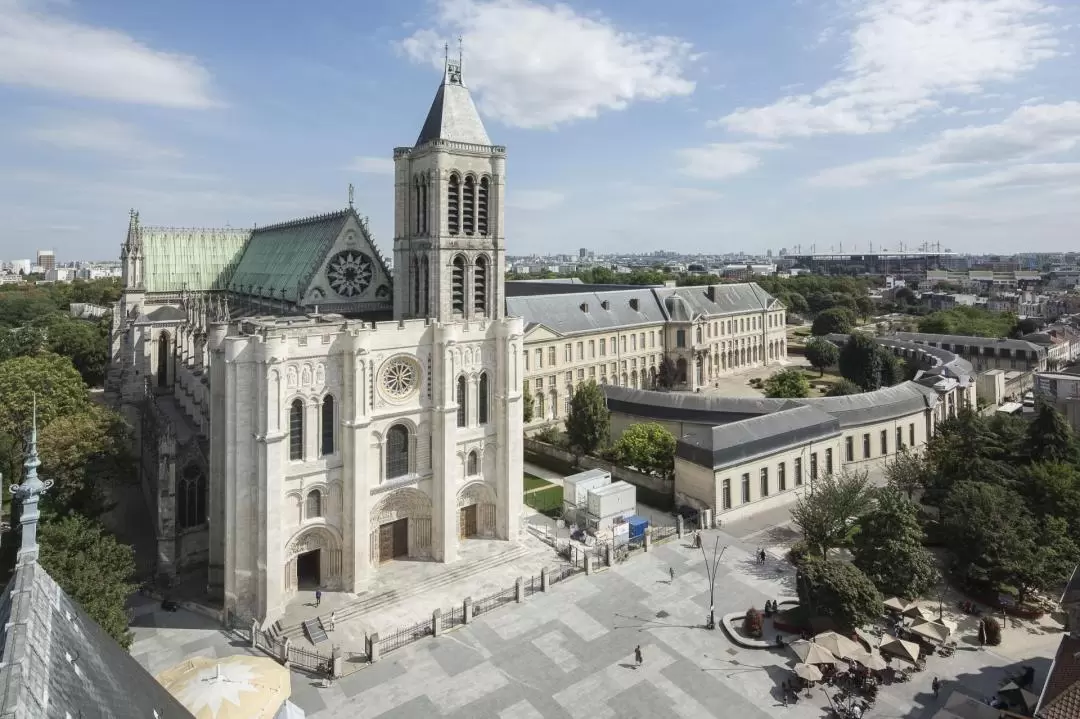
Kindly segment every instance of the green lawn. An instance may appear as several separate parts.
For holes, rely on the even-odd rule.
[[[529,492],[531,490],[539,489],[554,485],[551,482],[526,472],[524,475],[523,488],[525,492]]]
[[[563,487],[556,485],[552,485],[551,487],[534,491],[525,495],[524,498],[525,504],[548,516],[557,516],[561,513],[563,497]]]

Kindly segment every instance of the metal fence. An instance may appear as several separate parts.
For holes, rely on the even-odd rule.
[[[652,528],[653,534],[652,536],[654,541],[658,542],[667,540],[677,535],[677,527],[668,527],[660,526]]]
[[[446,629],[451,629],[465,624],[465,618],[464,609],[462,604],[442,612],[442,626]]]
[[[575,565],[565,565],[558,568],[555,572],[550,575],[549,582],[553,584],[556,583],[561,582],[576,574],[580,571]]]
[[[288,660],[290,665],[313,672],[318,671],[325,671],[332,660],[330,656],[290,644],[288,650]]]
[[[538,592],[542,591],[542,578],[539,576],[532,576],[524,582],[524,590],[525,596],[530,596]]]
[[[434,631],[433,621],[429,619],[407,627],[402,628],[384,637],[381,637],[378,645],[380,654],[396,650],[426,636],[433,635]]]
[[[505,604],[516,601],[516,586],[505,590],[501,591],[475,602],[474,607],[474,617],[491,611]]]

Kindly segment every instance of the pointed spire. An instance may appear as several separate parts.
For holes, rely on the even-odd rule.
[[[448,44],[444,45],[444,76],[428,114],[415,146],[418,147],[430,141],[438,139],[490,147],[491,143],[468,90],[464,83],[462,74],[463,56],[463,39],[459,36],[459,52],[456,60],[450,60]]]
[[[15,500],[21,503],[20,525],[21,529],[21,544],[18,555],[20,561],[37,561],[38,547],[36,538],[37,526],[40,516],[38,507],[39,499],[53,484],[52,480],[42,481],[38,476],[37,471],[40,465],[37,447],[37,410],[35,393],[33,401],[33,414],[31,434],[26,459],[24,463],[25,478],[22,484],[12,486],[10,490]]]

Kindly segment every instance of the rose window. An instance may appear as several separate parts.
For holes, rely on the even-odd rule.
[[[417,388],[419,377],[419,367],[411,358],[400,357],[389,360],[382,370],[381,384],[384,393],[388,396],[395,399],[401,399],[410,395]]]
[[[338,294],[345,297],[353,297],[359,295],[370,285],[373,275],[373,264],[371,260],[366,254],[351,250],[341,251],[329,260],[327,271],[327,278],[332,289]]]

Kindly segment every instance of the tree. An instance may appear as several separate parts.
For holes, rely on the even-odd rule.
[[[831,397],[852,395],[861,393],[862,389],[857,385],[846,378],[842,378],[831,386],[825,395]]]
[[[821,336],[831,334],[846,334],[851,332],[858,322],[854,312],[846,308],[835,307],[822,311],[815,319],[811,328],[812,335]]]
[[[905,380],[906,370],[906,363],[895,355],[887,348],[879,345],[878,352],[880,359],[880,386],[887,387],[896,385]]]
[[[673,435],[661,425],[656,423],[642,423],[630,426],[621,436],[615,446],[616,451],[623,462],[646,473],[650,473],[669,478],[674,470],[674,460],[676,441]]]
[[[911,500],[900,491],[891,488],[878,493],[875,508],[860,519],[859,530],[853,540],[854,563],[874,584],[883,594],[911,598],[919,597],[936,583],[938,576],[933,557],[923,545],[925,535],[918,519],[918,509]]]
[[[529,389],[528,382],[526,381],[523,386],[522,400],[523,422],[526,424],[530,423],[534,417],[534,400]]]
[[[953,487],[941,507],[942,530],[954,559],[955,572],[968,583],[995,590],[1010,579],[1019,565],[1031,560],[1033,548],[1030,542],[1034,534],[1034,523],[1020,496],[1000,486],[978,482],[962,481]]]
[[[868,472],[842,470],[838,475],[828,475],[817,481],[814,492],[798,498],[791,512],[792,521],[801,529],[808,548],[824,558],[830,549],[840,546],[847,535],[855,519],[869,510],[873,503],[875,489],[870,483]]]
[[[839,348],[832,343],[820,337],[814,337],[806,343],[805,350],[805,355],[812,367],[819,370],[820,376],[823,376],[825,370],[837,364],[839,357]]]
[[[852,333],[839,353],[838,365],[841,375],[853,382],[865,391],[872,391],[880,388],[882,381],[883,356],[879,351],[877,343],[868,335],[861,333]]]
[[[44,331],[38,327],[28,325],[13,329],[0,328],[0,362],[17,357],[35,355],[43,350],[46,344],[46,336]]]
[[[669,390],[673,387],[677,379],[677,370],[674,362],[670,357],[665,355],[660,362],[657,375],[657,385],[661,388]]]
[[[1061,412],[1048,402],[1040,401],[1035,418],[1028,427],[1027,437],[1029,454],[1032,461],[1059,462],[1067,462],[1076,463],[1080,457],[1076,438],[1068,422]]]
[[[60,315],[51,320],[47,327],[48,349],[56,354],[69,358],[87,385],[95,387],[103,384],[105,373],[109,358],[108,332],[103,323],[94,323],[83,320],[73,319],[64,315]]]
[[[1028,507],[1037,518],[1061,517],[1070,523],[1070,536],[1075,540],[1080,539],[1080,474],[1075,464],[1057,463],[1034,463],[1025,469],[1020,486]]]
[[[69,360],[53,354],[44,353],[33,357],[17,357],[0,363],[0,431],[21,437],[29,430],[36,395],[39,428],[46,426],[57,417],[81,411],[89,402],[86,388],[81,377]]]
[[[58,417],[43,428],[38,438],[43,474],[54,481],[55,485],[42,501],[44,510],[57,514],[78,513],[90,518],[95,518],[106,512],[107,490],[135,481],[136,474],[134,459],[127,448],[128,427],[119,414],[95,404],[89,404],[83,411]]]
[[[130,646],[131,641],[125,604],[135,587],[131,580],[135,573],[134,553],[132,547],[120,543],[97,522],[76,514],[42,524],[40,535],[40,563],[71,598],[108,634],[125,648]]]
[[[1010,453],[1010,448],[985,419],[969,409],[963,409],[956,415],[939,424],[935,434],[928,443],[925,454],[929,469],[926,476],[925,494],[921,501],[939,507],[954,486],[962,482],[980,482],[994,484],[1004,488],[1013,488],[1018,478],[1018,470],[1015,456]]]
[[[805,314],[809,312],[809,306],[806,299],[802,295],[797,292],[786,292],[781,294],[777,297],[785,307],[792,313],[800,315]]]
[[[854,565],[844,561],[806,557],[797,570],[797,590],[801,606],[807,609],[812,616],[829,616],[843,629],[853,629],[873,621],[880,616],[883,599],[881,594],[868,577]]]
[[[1038,332],[1042,328],[1043,324],[1036,318],[1019,319],[1012,329],[1009,336],[1015,338],[1019,338],[1026,335]]]
[[[926,460],[923,456],[904,447],[896,453],[892,462],[885,465],[884,474],[888,488],[903,492],[909,500],[913,500],[916,491],[923,489],[926,485],[929,468]]]
[[[610,413],[607,408],[606,398],[600,386],[593,380],[589,381],[578,386],[572,397],[569,413],[565,420],[566,430],[571,446],[576,448],[583,454],[590,454],[608,443],[610,435]]]
[[[811,389],[809,381],[801,370],[793,368],[789,368],[778,371],[764,381],[765,396],[771,398],[805,398],[809,396]]]

